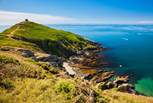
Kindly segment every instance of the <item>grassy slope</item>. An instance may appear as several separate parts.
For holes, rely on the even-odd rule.
[[[98,89],[96,85],[92,84],[85,83],[85,81],[78,78],[70,78],[56,77],[55,71],[57,71],[52,67],[48,67],[46,70],[45,64],[40,64],[34,61],[30,58],[25,58],[16,52],[10,51],[0,51],[0,103],[74,103],[74,101],[79,100],[79,103],[86,103],[85,100],[89,100],[86,93],[88,89],[93,89],[98,93],[97,99],[97,103],[153,103],[153,99],[148,97],[140,96],[124,93],[118,92],[114,90],[102,91]],[[58,45],[62,45],[62,49],[57,48],[57,52],[63,50],[69,49],[71,50],[80,49],[79,46],[85,47],[92,46],[88,41],[84,39],[77,35],[73,35],[72,33],[62,31],[49,28],[35,23],[30,22],[22,23],[18,24],[7,30],[2,33],[0,37],[0,48],[4,46],[17,47],[29,49],[35,51],[41,51],[41,48],[47,49],[43,47],[39,48],[40,44],[37,44],[37,40],[42,43],[47,40],[51,43],[58,43],[59,41],[63,41]],[[14,39],[13,40],[14,36],[16,38],[23,38],[31,42]],[[56,52],[48,47],[46,47],[50,50]],[[81,88],[86,89],[82,91],[81,92]],[[31,40],[35,41],[34,44]],[[55,49],[55,44],[53,49]],[[63,71],[58,71],[61,72]]]
[[[7,46],[11,47],[24,48],[29,49],[33,51],[41,51],[41,50],[38,46],[34,44],[29,42],[21,41],[6,37],[7,36],[0,35],[0,47],[5,47],[5,46],[9,47]]]
[[[42,49],[45,51],[50,52],[57,55],[62,56],[69,56],[73,54],[78,50],[84,49],[90,47],[94,47],[89,41],[85,39],[80,36],[70,32],[65,32],[67,31],[53,29],[43,25],[32,22],[26,21],[15,25],[1,33],[3,34],[3,35],[14,38],[19,39],[33,43],[37,45]]]
[[[0,51],[0,80],[7,78],[26,77],[35,78],[40,78],[49,77],[47,76],[51,74],[49,72],[44,69],[43,68],[39,63],[32,61],[32,59],[30,58],[25,58],[18,54],[14,52],[4,52]]]
[[[124,93],[112,90],[107,90],[108,91],[104,91],[102,94],[104,97],[108,99],[110,103],[153,103],[153,98],[151,97],[147,97],[139,95],[130,94],[128,93]]]

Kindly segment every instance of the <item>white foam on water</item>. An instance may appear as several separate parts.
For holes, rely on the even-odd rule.
[[[121,38],[124,40],[128,41],[130,39],[126,38]]]

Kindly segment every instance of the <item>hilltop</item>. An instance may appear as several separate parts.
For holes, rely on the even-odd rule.
[[[0,103],[121,103],[153,103],[153,98],[144,96],[138,95],[133,90],[133,86],[127,83],[127,77],[114,77],[114,72],[105,71],[104,68],[107,63],[104,63],[103,58],[97,54],[102,50],[105,50],[98,44],[88,40],[78,35],[73,33],[55,29],[36,23],[29,21],[24,21],[14,25],[1,33],[0,34]],[[68,71],[66,71],[70,69],[75,75],[70,75]],[[80,70],[87,75],[82,76]],[[100,71],[96,68],[101,67]]]
[[[28,21],[24,21],[24,22],[19,23],[15,25],[10,28],[9,28],[3,32],[2,31],[2,35],[6,36],[15,40],[12,41],[18,40],[30,43],[37,46],[43,50],[48,53],[51,53],[59,56],[63,56],[65,57],[73,55],[77,53],[77,51],[90,48],[95,48],[95,45],[90,41],[76,34],[69,32],[64,31],[62,30],[58,30],[51,28],[48,27],[40,24]]]

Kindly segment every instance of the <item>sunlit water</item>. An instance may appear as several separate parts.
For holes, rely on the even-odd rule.
[[[117,72],[117,73],[122,74],[128,74],[131,76],[131,80],[135,85],[137,91],[144,94],[149,96],[153,96],[153,25],[103,25],[48,25],[55,28],[73,32],[81,35],[89,39],[100,43],[104,46],[111,49],[105,52],[108,61],[118,65],[116,65],[111,68]],[[5,28],[0,27],[1,30]]]
[[[100,43],[104,46],[112,49],[109,49],[111,50],[105,52],[106,57],[107,57],[109,62],[113,62],[118,65],[114,67],[112,67],[112,69],[117,71],[117,73],[124,74],[129,74],[131,77],[131,81],[134,82],[137,91],[146,95],[153,96],[153,25],[125,25],[54,25],[50,27],[53,27],[65,30],[74,32],[79,34],[89,39]]]

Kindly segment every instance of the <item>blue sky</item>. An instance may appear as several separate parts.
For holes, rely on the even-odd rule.
[[[147,23],[152,24],[153,22],[153,0],[0,0],[0,23],[3,24],[10,24],[21,21],[23,19],[28,18],[33,20],[37,22],[51,24],[51,23],[56,24],[64,24],[62,23],[71,24],[75,23],[80,24],[149,24]]]

